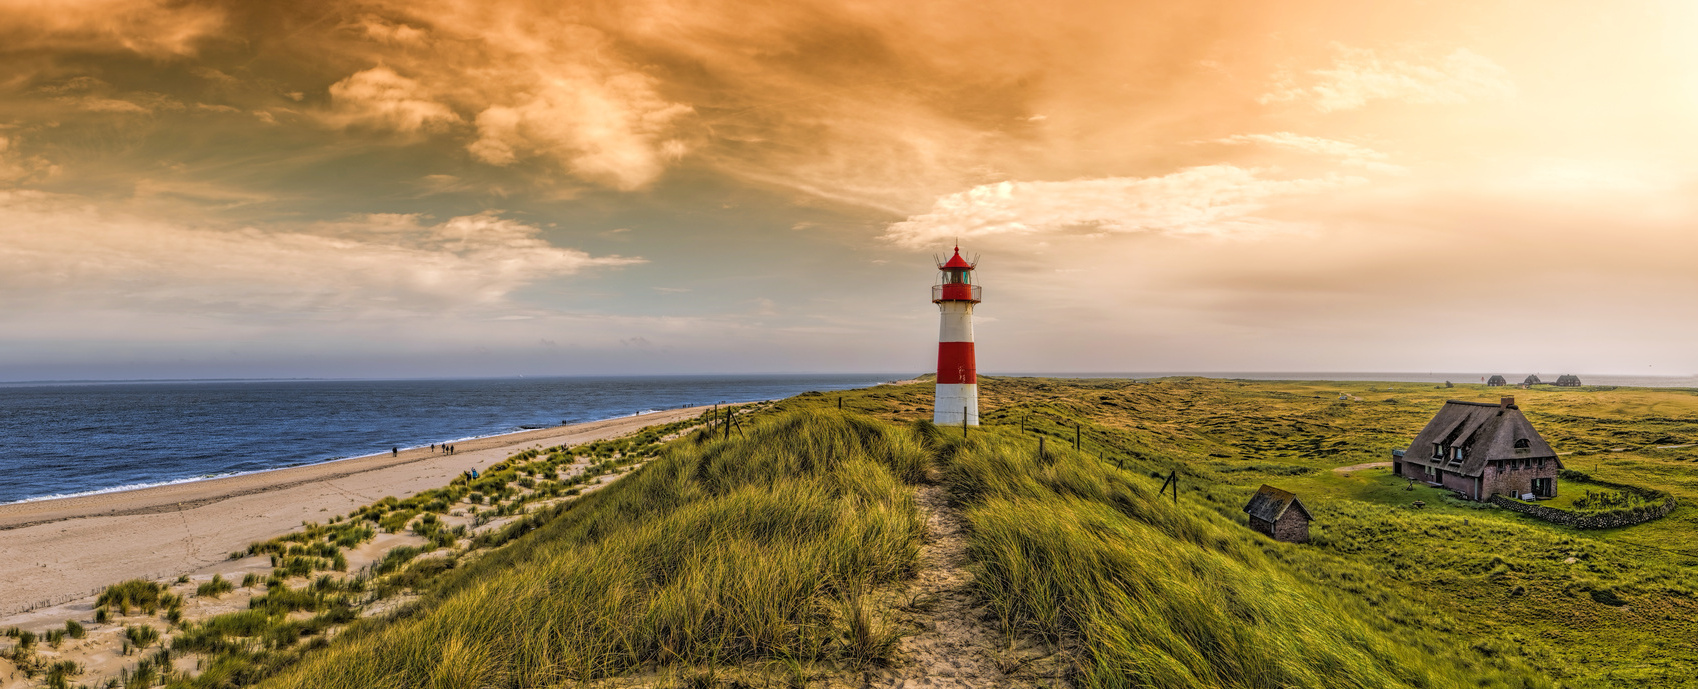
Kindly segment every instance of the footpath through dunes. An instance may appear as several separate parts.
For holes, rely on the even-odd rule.
[[[483,469],[520,450],[535,446],[572,445],[625,435],[647,427],[700,416],[705,408],[699,407],[460,441],[453,456],[423,448],[404,450],[396,458],[386,454],[217,479],[81,497],[0,505],[0,617],[46,600],[54,603],[88,595],[92,590],[127,578],[176,576],[216,565],[250,543],[284,533],[306,521],[320,521],[390,496],[403,496],[443,486],[465,469]]]

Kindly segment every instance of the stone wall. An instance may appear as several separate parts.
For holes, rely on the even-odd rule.
[[[1576,512],[1522,502],[1499,495],[1492,495],[1489,500],[1493,504],[1503,508],[1533,516],[1546,521],[1579,529],[1594,529],[1617,528],[1647,522],[1665,516],[1676,507],[1677,501],[1672,494],[1662,491],[1599,480],[1577,471],[1562,470],[1561,479],[1584,481],[1635,493],[1653,500],[1656,504],[1628,509],[1623,509],[1595,512]]]

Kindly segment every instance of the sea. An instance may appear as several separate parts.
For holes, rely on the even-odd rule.
[[[412,447],[566,424],[608,419],[668,408],[784,398],[808,391],[828,391],[865,387],[912,374],[584,377],[426,380],[284,380],[16,383],[0,384],[0,504],[116,491],[289,467],[387,452],[393,447]]]
[[[419,380],[284,380],[0,383],[0,504],[116,491],[289,467],[386,452],[392,447],[413,447],[558,425],[608,419],[667,408],[784,398],[808,391],[829,391],[865,387],[911,374],[821,374],[634,377],[585,377]],[[1486,377],[1478,373],[1340,372],[1078,372],[1015,374],[1066,377],[1153,378],[1184,375],[1257,380],[1311,380],[1479,383]],[[1698,388],[1698,376],[1580,375],[1584,384]],[[1504,374],[1514,384],[1527,374]]]

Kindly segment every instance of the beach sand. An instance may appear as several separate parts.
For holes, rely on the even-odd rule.
[[[694,407],[456,442],[457,454],[446,455],[428,448],[404,450],[396,457],[385,454],[223,478],[88,496],[0,505],[0,618],[9,617],[28,605],[85,596],[107,585],[131,578],[159,578],[194,573],[227,562],[231,552],[296,529],[305,521],[322,522],[388,496],[403,497],[445,485],[468,468],[484,469],[525,448],[580,444],[630,434],[645,427],[699,416],[706,407]]]

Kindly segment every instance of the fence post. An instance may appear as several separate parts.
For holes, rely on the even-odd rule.
[[[963,417],[962,421],[963,435],[964,440],[967,436],[968,428],[968,407],[964,406],[963,409]]]

